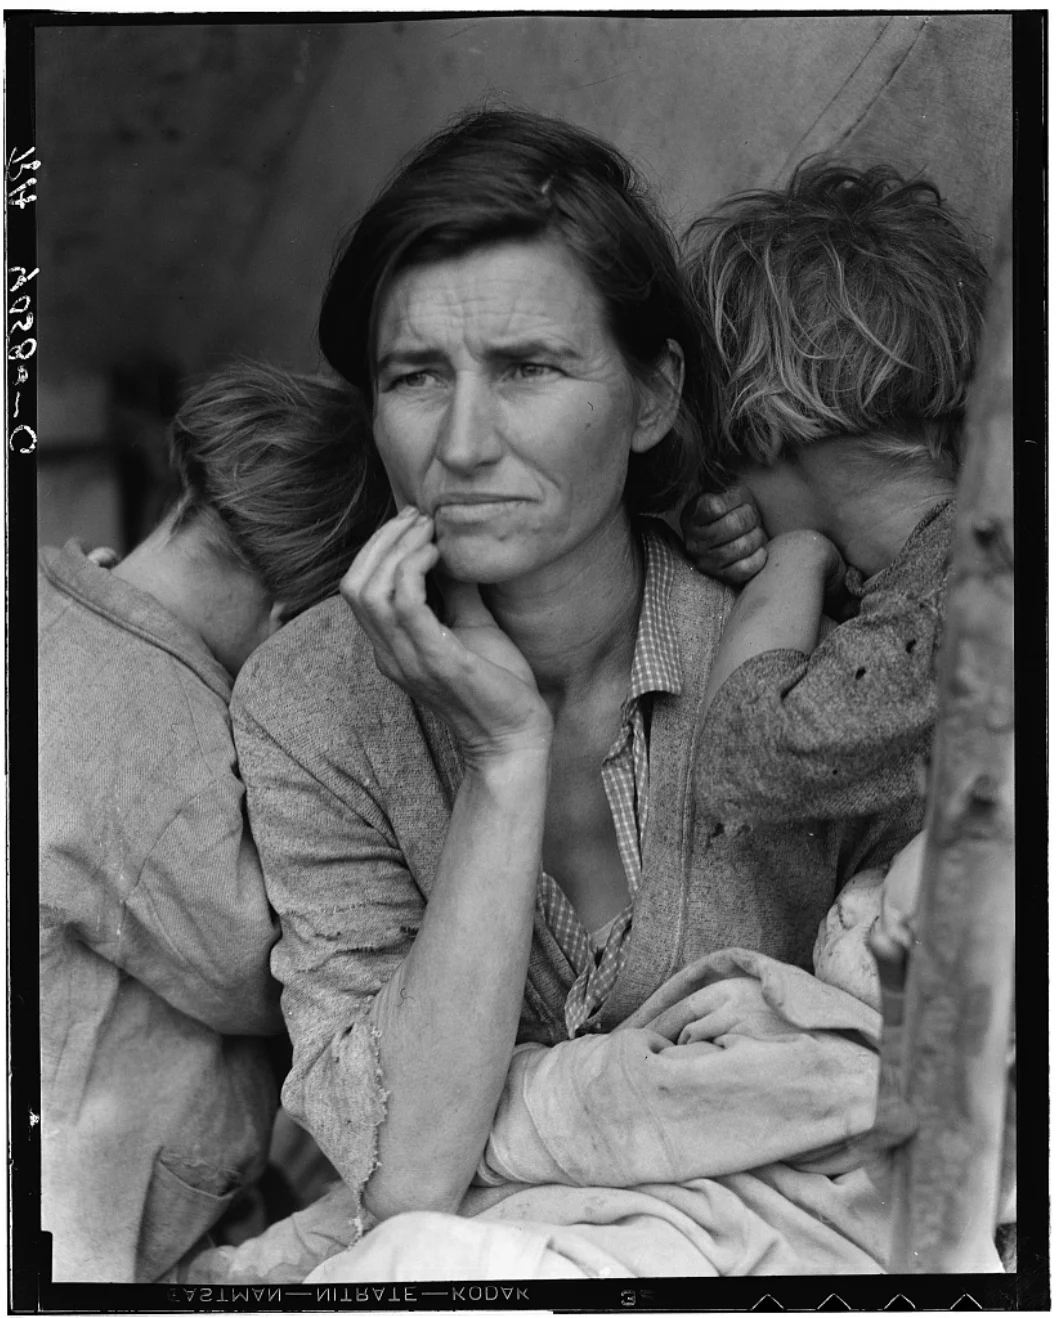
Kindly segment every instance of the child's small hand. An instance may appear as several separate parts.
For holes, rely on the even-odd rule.
[[[686,504],[681,517],[682,531],[688,553],[698,571],[731,585],[743,585],[758,573],[767,561],[767,538],[755,500],[745,486],[735,485],[720,493],[700,493]]]

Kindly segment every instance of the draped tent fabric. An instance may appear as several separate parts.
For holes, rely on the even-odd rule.
[[[237,350],[301,369],[319,364],[313,325],[336,241],[408,149],[466,105],[514,104],[567,118],[611,139],[637,162],[656,186],[676,230],[735,189],[776,184],[808,153],[835,153],[860,165],[886,160],[906,172],[930,174],[988,244],[1011,188],[1011,19],[1008,14],[797,14],[516,17],[475,13],[451,18],[374,19],[330,25],[303,23],[48,27],[37,33],[38,132],[48,206],[39,213],[40,265],[55,273],[39,293],[50,335],[39,365],[43,384],[148,352],[194,372]]]
[[[489,18],[458,35],[459,24],[407,24],[399,40],[412,46],[400,59],[377,31],[346,38],[346,57],[336,60],[304,135],[332,160],[351,123],[370,124],[369,167],[345,176],[343,204],[335,208],[333,234],[360,211],[401,154],[465,104],[493,96],[568,118],[609,138],[630,154],[654,182],[677,230],[733,190],[782,182],[796,162],[814,151],[837,152],[858,164],[886,160],[910,172],[930,171],[949,198],[990,239],[1011,182],[1010,28],[1007,16],[515,19]],[[396,124],[388,122],[385,80],[368,76],[353,89],[345,60],[361,52],[364,65],[369,52],[402,94]],[[249,271],[270,269],[290,218],[285,204],[274,211]],[[309,159],[296,157],[294,194],[319,183]],[[280,296],[281,284],[249,275],[247,287]],[[367,147],[367,134],[355,133],[355,153]]]

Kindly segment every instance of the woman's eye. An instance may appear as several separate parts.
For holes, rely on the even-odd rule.
[[[405,373],[392,377],[386,386],[387,389],[403,388],[412,389],[419,388],[432,382],[435,377],[432,372],[425,370],[418,370]]]
[[[511,365],[510,371],[514,378],[526,380],[543,378],[555,372],[556,368],[548,364],[536,362],[519,362]]]

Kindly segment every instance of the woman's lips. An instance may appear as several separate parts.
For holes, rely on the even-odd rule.
[[[492,495],[474,495],[442,500],[437,506],[434,513],[434,517],[457,521],[472,521],[485,519],[526,501],[516,496]]]

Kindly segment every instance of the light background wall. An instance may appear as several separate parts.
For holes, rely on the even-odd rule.
[[[468,17],[319,23],[215,23],[48,27],[37,31],[39,202],[41,452],[62,436],[109,438],[107,408],[87,416],[78,400],[138,363],[168,364],[178,373],[197,372],[238,351],[300,369],[319,366],[313,323],[337,240],[406,151],[453,113],[469,104],[508,103],[560,115],[606,136],[631,155],[653,181],[676,228],[736,188],[777,183],[809,152],[828,152],[864,165],[880,160],[930,175],[978,229],[985,251],[1012,188],[1010,18],[1000,14],[684,17]],[[103,539],[108,513],[96,518],[54,467],[41,503],[41,539],[77,533]]]

